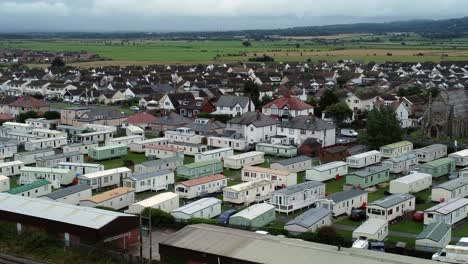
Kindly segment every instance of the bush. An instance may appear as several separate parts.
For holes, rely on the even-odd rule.
[[[135,165],[135,161],[130,159],[124,159],[122,163],[124,167],[131,167]]]
[[[104,206],[103,206],[97,206],[94,208],[98,209],[110,211],[118,211],[113,208]]]
[[[216,115],[217,114],[203,113],[199,113],[198,116],[200,118],[204,118],[213,119],[217,121],[219,121],[225,123],[233,118],[229,115],[224,115],[220,114]]]
[[[147,216],[151,215],[151,220],[153,228],[154,227],[172,227],[175,225],[175,221],[174,217],[170,214],[158,209],[147,208],[146,207],[141,214]]]
[[[61,118],[61,114],[59,112],[55,111],[48,111],[43,114],[43,118],[46,118],[48,120],[60,119]]]
[[[194,218],[187,220],[187,224],[191,225],[198,224],[203,224],[218,225],[220,224],[217,220],[213,219],[195,218]]]

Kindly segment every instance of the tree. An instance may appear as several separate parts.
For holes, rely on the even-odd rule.
[[[66,65],[64,61],[59,57],[57,57],[52,61],[51,66],[52,67],[57,68],[64,67]]]
[[[432,98],[436,98],[440,93],[440,90],[436,87],[432,87],[432,89],[431,87],[429,91],[430,93]]]
[[[274,99],[274,98],[267,94],[268,95],[265,95],[263,96],[259,106],[262,106],[267,104],[273,101]]]
[[[349,107],[345,102],[341,102],[334,104],[327,107],[326,111],[332,116],[339,126],[340,125],[341,125],[345,119],[353,117],[352,116],[352,111]]]
[[[30,118],[37,118],[39,117],[37,113],[33,111],[27,111],[29,112],[21,113],[19,116],[19,122],[24,123],[25,121],[26,120]]]
[[[244,83],[243,94],[248,97],[250,97],[255,106],[258,107],[260,106],[260,102],[259,98],[260,94],[260,90],[258,85],[252,81],[246,81],[248,82]]]
[[[154,209],[150,207],[145,209],[144,209],[141,214],[141,215],[146,216],[150,216],[151,214],[151,220],[152,226],[157,227],[171,227],[173,226],[175,221],[174,217],[170,214],[158,209]]]
[[[42,117],[48,120],[60,119],[61,118],[61,114],[59,112],[55,111],[48,111],[44,113]]]
[[[336,94],[331,90],[326,89],[323,95],[321,96],[319,104],[319,107],[321,111],[325,110],[328,106],[335,104],[339,102],[339,100]]]
[[[378,149],[382,146],[396,142],[401,141],[403,137],[403,131],[397,118],[396,115],[390,107],[383,107],[380,109],[375,108],[367,113],[367,129],[363,139],[368,146],[373,149]]]
[[[122,163],[124,167],[131,167],[135,165],[135,161],[130,159],[124,159]]]
[[[244,47],[251,47],[252,46],[251,42],[246,40],[247,41],[243,41],[242,44]]]

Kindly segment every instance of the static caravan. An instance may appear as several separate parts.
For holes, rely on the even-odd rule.
[[[306,181],[308,182],[301,183],[279,190],[278,190],[273,193],[269,203],[275,206],[277,212],[284,213],[288,214],[300,209],[314,205],[317,201],[325,197],[325,184],[321,182],[315,181]]]
[[[202,144],[198,144],[182,142],[171,142],[173,143],[169,143],[168,146],[178,148],[183,150],[184,154],[185,155],[190,156],[194,156],[198,153],[202,152],[207,151],[207,146]]]
[[[179,208],[179,198],[177,194],[170,192],[166,192],[151,197],[133,204],[129,206],[129,208],[124,212],[131,214],[141,214],[145,208],[159,209],[167,213],[169,213],[175,209]]]
[[[104,171],[104,165],[100,164],[90,163],[81,163],[65,162],[61,162],[59,163],[58,164],[58,168],[63,169],[67,169],[72,170],[75,174],[76,175],[80,175],[87,174],[100,171]]]
[[[80,200],[90,198],[92,195],[92,190],[91,186],[82,184],[77,184],[79,185],[74,185],[69,187],[58,190],[41,197],[42,199],[46,199],[68,204],[79,205]]]
[[[383,241],[388,235],[388,221],[380,219],[374,218],[370,218],[363,223],[356,229],[352,233],[352,237],[354,241],[359,239],[366,240]]]
[[[463,167],[468,166],[468,149],[464,149],[464,150],[459,151],[448,155],[448,157],[454,159],[455,161],[456,166],[461,166]]]
[[[289,158],[297,156],[297,147],[289,145],[281,145],[262,143],[257,143],[256,146],[256,151],[264,152],[265,154],[273,156],[283,157],[287,157]]]
[[[135,173],[131,176],[123,180],[123,186],[129,187],[135,189],[136,193],[147,191],[153,191],[168,190],[169,186],[175,184],[174,174],[175,173],[171,171],[166,169],[164,170],[156,170],[151,172],[141,173]]]
[[[114,132],[115,131],[105,130],[103,131],[98,131],[94,132],[82,133],[75,135],[75,138],[76,142],[89,143],[103,143],[107,140],[111,138],[113,138]]]
[[[182,128],[178,128],[175,130],[169,130],[165,131],[165,137],[169,139],[170,142],[181,142],[197,144],[201,144],[205,138],[205,136],[199,135],[197,134],[189,128],[181,127]]]
[[[223,165],[221,161],[217,160],[210,160],[206,161],[193,163],[181,166],[177,168],[177,176],[187,179],[192,179],[222,173],[223,171]]]
[[[407,141],[402,141],[400,142],[399,142],[383,146],[380,149],[383,158],[395,158],[412,152],[413,148],[413,144],[411,142]]]
[[[350,168],[362,168],[371,165],[376,164],[380,162],[382,157],[380,152],[378,151],[370,151],[366,152],[351,156],[347,157],[346,160],[347,163]]]
[[[75,152],[79,152],[83,154],[83,155],[87,155],[89,150],[89,149],[98,147],[99,146],[98,143],[75,143],[73,144],[69,144],[62,147],[63,151],[63,153]]]
[[[72,184],[75,177],[75,172],[68,169],[63,169],[43,167],[24,167],[19,171],[21,171],[21,175],[19,179],[19,183],[23,185],[30,184],[34,182],[38,179],[45,179],[52,183],[57,182],[61,185],[68,185]]]
[[[34,128],[35,127],[29,124],[14,122],[4,122],[2,125],[2,127],[6,128],[23,133],[30,133]]]
[[[140,135],[133,135],[129,136],[113,138],[110,138],[105,141],[105,145],[124,145],[128,146],[133,143],[138,142],[140,142],[144,140],[144,136]]]
[[[195,162],[205,161],[214,159],[222,161],[226,158],[234,155],[234,150],[231,148],[219,148],[221,149],[216,149],[202,152],[195,154]]]
[[[94,160],[98,161],[111,159],[115,158],[119,158],[127,155],[128,154],[126,145],[122,145],[116,144],[118,145],[110,145],[94,148],[89,150],[88,152],[88,156]]]
[[[183,221],[188,220],[194,218],[198,218],[211,219],[220,215],[221,213],[221,207],[222,201],[218,199],[214,198],[204,198],[190,203],[171,211],[171,215],[178,221]]]
[[[224,188],[223,191],[223,201],[236,204],[241,204],[248,205],[252,203],[256,203],[265,201],[270,199],[272,194],[275,189],[274,185],[271,181],[264,179],[260,179],[262,180],[253,181],[239,184]]]
[[[52,149],[47,149],[43,150],[38,150],[29,152],[25,152],[17,153],[13,156],[15,161],[20,161],[24,163],[24,165],[28,165],[35,164],[37,159],[37,158],[55,155],[55,151]]]
[[[191,199],[219,192],[221,192],[223,188],[227,186],[227,180],[225,176],[221,174],[214,174],[216,175],[207,176],[195,179],[193,179],[177,183],[175,186],[175,192],[182,198]]]
[[[283,188],[295,185],[297,184],[297,174],[291,172],[285,171],[253,166],[243,166],[241,174],[241,180],[245,182],[253,181],[261,179],[267,179],[273,182],[277,188]]]
[[[415,211],[415,196],[408,194],[393,194],[368,204],[366,208],[367,210],[367,216],[370,218],[375,218],[385,220],[390,222],[399,217],[403,216],[406,212]]]
[[[293,219],[285,224],[284,229],[294,234],[308,232],[315,232],[319,228],[323,226],[328,226],[332,225],[332,217],[330,211],[324,208],[312,208]]]
[[[7,193],[14,195],[24,196],[25,197],[38,198],[38,197],[46,195],[52,192],[52,185],[49,181],[42,179],[43,180],[38,180],[30,184],[21,186],[8,190]]]
[[[372,166],[361,170],[355,171],[346,175],[346,184],[351,185],[357,188],[365,189],[390,180],[390,174],[388,169],[380,166]]]
[[[173,158],[158,159],[156,160],[146,161],[140,164],[135,165],[135,173],[141,173],[150,172],[156,170],[161,170],[168,169],[166,170],[176,171],[176,168],[183,165],[184,161],[184,159],[179,157],[171,157]]]
[[[431,174],[433,178],[438,178],[448,174],[456,170],[456,166],[454,160],[450,158],[444,158],[436,160],[417,166],[419,171],[424,173]]]
[[[261,228],[276,220],[275,210],[275,206],[265,203],[260,203],[252,205],[245,209],[233,215],[229,219],[229,225],[241,227],[254,228]]]
[[[60,138],[65,137],[68,135],[64,132],[55,130],[45,129],[33,129],[31,132],[31,134],[44,138]]]
[[[325,164],[313,167],[306,171],[306,180],[311,180],[324,182],[333,179],[346,175],[348,172],[348,164],[345,162],[341,161],[337,161],[335,162],[327,163]]]
[[[175,157],[184,158],[184,151],[181,149],[173,147],[168,146],[164,146],[152,145],[150,144],[145,146],[145,156],[148,157],[154,157],[160,159],[170,158]]]
[[[10,178],[6,176],[2,175],[0,175],[0,192],[5,192],[9,190],[10,188]]]
[[[425,227],[423,231],[416,237],[415,248],[420,251],[432,252],[433,253],[438,252],[445,248],[451,242],[452,236],[452,230],[451,226],[445,223],[441,222],[433,222]]]
[[[68,152],[70,153],[65,153],[61,154],[53,155],[42,157],[38,157],[36,160],[36,165],[39,167],[46,167],[53,168],[58,167],[59,162],[68,162],[79,163],[83,163],[83,154],[80,152]]]
[[[403,177],[390,181],[390,187],[389,192],[393,194],[404,193],[417,193],[426,189],[430,188],[432,184],[432,177],[430,174],[420,173],[414,173]]]
[[[17,153],[17,149],[18,145],[15,143],[11,143],[7,142],[5,143],[0,143],[0,159],[11,158],[13,158],[16,153]]]
[[[441,184],[432,188],[431,198],[433,202],[443,202],[453,198],[468,197],[468,178],[462,177],[457,178]]]
[[[261,164],[265,161],[264,157],[265,153],[261,152],[254,151],[250,152],[249,152],[231,156],[232,157],[227,157],[224,161],[224,166],[225,168],[236,169],[240,169],[244,166],[254,165]]]
[[[8,162],[0,163],[0,175],[8,176],[9,177],[17,175],[20,175],[21,171],[21,170],[24,166],[24,163],[21,161],[10,161],[12,162]]]
[[[249,143],[245,139],[241,139],[225,137],[208,137],[208,145],[209,147],[220,148],[224,148],[228,147],[234,149],[232,150],[240,151],[244,151],[249,147]]]
[[[114,186],[120,186],[123,179],[127,178],[131,176],[131,169],[124,167],[112,169],[82,175],[78,176],[78,180],[80,184],[86,184],[92,186],[93,190],[98,189]]]
[[[270,168],[280,170],[284,170],[286,171],[298,173],[306,170],[312,167],[312,160],[310,157],[302,155],[303,156],[299,156],[291,158],[278,161],[271,163]]]
[[[135,191],[131,188],[124,187],[120,187],[89,197],[90,198],[81,199],[79,205],[87,207],[107,207],[112,208],[116,210],[119,210],[129,206],[135,202]]]
[[[467,218],[468,210],[468,199],[464,198],[453,198],[455,199],[450,199],[437,205],[427,209],[424,212],[424,224],[428,225],[435,222],[442,222],[452,226],[456,224],[461,221],[465,220]]]
[[[398,174],[398,173],[409,172],[412,168],[418,164],[418,158],[416,154],[409,153],[398,157],[389,159],[382,162],[382,166],[388,168],[392,174],[393,173]]]
[[[130,149],[131,152],[140,153],[145,153],[145,146],[148,145],[163,146],[167,146],[169,142],[169,139],[167,138],[155,138],[151,139],[148,139],[137,142],[134,142],[128,145]]]
[[[358,189],[352,189],[344,191],[338,192],[328,196],[326,198],[319,201],[320,206],[326,209],[331,211],[332,216],[336,217],[345,214],[350,215],[352,210],[356,208],[361,208],[367,204],[368,198],[368,194],[366,191]]]
[[[68,143],[68,140],[66,136],[61,137],[47,138],[46,138],[30,140],[30,141],[24,143],[24,147],[26,151],[32,151],[42,149],[54,148],[52,149],[60,148]]]
[[[447,146],[442,144],[434,144],[429,146],[428,146],[418,149],[413,150],[413,153],[417,155],[418,157],[419,162],[428,162],[448,156],[447,155]]]

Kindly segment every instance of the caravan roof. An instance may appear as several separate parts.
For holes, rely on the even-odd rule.
[[[198,200],[176,209],[171,212],[181,212],[190,215],[202,210],[210,207],[217,204],[220,204],[222,201],[216,198],[205,198]]]

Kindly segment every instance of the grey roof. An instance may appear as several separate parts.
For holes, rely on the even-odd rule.
[[[222,129],[226,128],[226,125],[223,123],[219,121],[216,121],[212,122],[208,122],[207,124],[203,124],[195,122],[189,124],[186,126],[192,130],[192,131],[201,132],[205,133],[212,132],[212,130]]]
[[[305,182],[290,186],[286,188],[275,191],[274,194],[290,195],[296,193],[301,192],[305,190],[317,187],[322,185],[326,185],[324,183],[317,181],[307,181]]]
[[[446,215],[460,208],[468,205],[468,199],[460,197],[461,198],[456,198],[450,199],[444,202],[434,206],[425,210],[425,212],[436,212],[441,214]]]
[[[441,149],[447,149],[447,146],[442,144],[434,144],[421,148],[412,150],[414,151],[412,152],[428,152],[435,151]]]
[[[322,219],[330,215],[330,211],[324,208],[320,207],[321,208],[313,208],[298,216],[292,220],[286,223],[285,226],[292,225],[297,225],[305,228],[308,229]]]
[[[20,156],[24,155],[28,155],[40,153],[51,152],[51,151],[55,153],[54,149],[50,148],[46,149],[40,149],[32,151],[22,152],[14,154],[16,155],[20,155]]]
[[[303,155],[295,157],[292,158],[286,159],[285,159],[274,162],[272,164],[277,163],[281,165],[286,166],[293,164],[310,160],[313,160],[310,157]]]
[[[424,228],[424,230],[416,237],[417,241],[419,239],[428,239],[437,242],[441,241],[442,239],[447,233],[451,228],[451,226],[445,223],[441,222],[433,222]]]
[[[363,169],[349,173],[349,175],[355,175],[361,177],[367,177],[383,171],[389,170],[390,169],[380,166],[370,166]]]
[[[216,104],[216,106],[227,107],[233,107],[237,104],[238,104],[243,107],[246,107],[249,102],[249,98],[245,96],[238,96],[222,95],[219,99]]]
[[[378,206],[384,208],[388,208],[394,206],[410,199],[413,199],[414,197],[413,195],[409,194],[395,194],[388,196],[375,201],[369,204],[368,206]]]
[[[167,169],[162,169],[164,170],[157,170],[150,172],[134,174],[128,178],[135,181],[142,180],[150,178],[168,174],[172,173],[172,171]]]
[[[468,178],[460,177],[455,179],[454,179],[441,184],[433,188],[439,188],[444,189],[450,191],[452,191],[464,186],[468,185]]]
[[[334,201],[336,203],[347,200],[354,197],[359,196],[365,193],[366,193],[366,191],[359,189],[351,189],[349,190],[338,192],[328,196],[327,199]]]
[[[92,189],[92,187],[88,185],[84,184],[79,184],[73,186],[55,191],[44,196],[54,200],[56,200],[73,194],[81,192],[88,189]]]
[[[42,157],[38,157],[37,160],[52,160],[67,157],[84,155],[80,152],[74,151],[75,152],[71,152],[59,154],[47,156]]]
[[[203,198],[201,199],[185,205],[174,210],[171,213],[181,212],[190,215],[215,205],[220,203],[221,205],[222,201],[216,198]]]
[[[164,116],[153,122],[153,124],[163,125],[176,126],[184,125],[188,124],[192,122],[192,120],[188,118],[186,118],[176,113],[172,112],[168,115]]]
[[[412,159],[416,159],[417,157],[417,155],[412,153],[408,153],[394,158],[389,159],[383,162],[390,162],[397,163],[406,161]]]
[[[269,116],[263,114],[257,111],[253,112],[247,112],[238,117],[235,118],[227,122],[230,124],[243,125],[247,126],[251,124],[252,124],[256,127],[262,127],[275,125],[279,122],[278,121]]]
[[[163,164],[180,161],[183,162],[183,158],[179,157],[169,157],[171,158],[167,158],[154,160],[142,162],[141,165],[148,167],[156,167],[162,164]]]
[[[313,116],[298,116],[286,122],[279,124],[279,127],[298,129],[304,130],[319,131],[323,130],[334,129],[335,127],[336,126]]]
[[[175,142],[169,143],[169,145],[184,146],[197,148],[202,147],[206,147],[206,145],[202,144],[192,143],[188,142],[184,142],[174,141]]]

